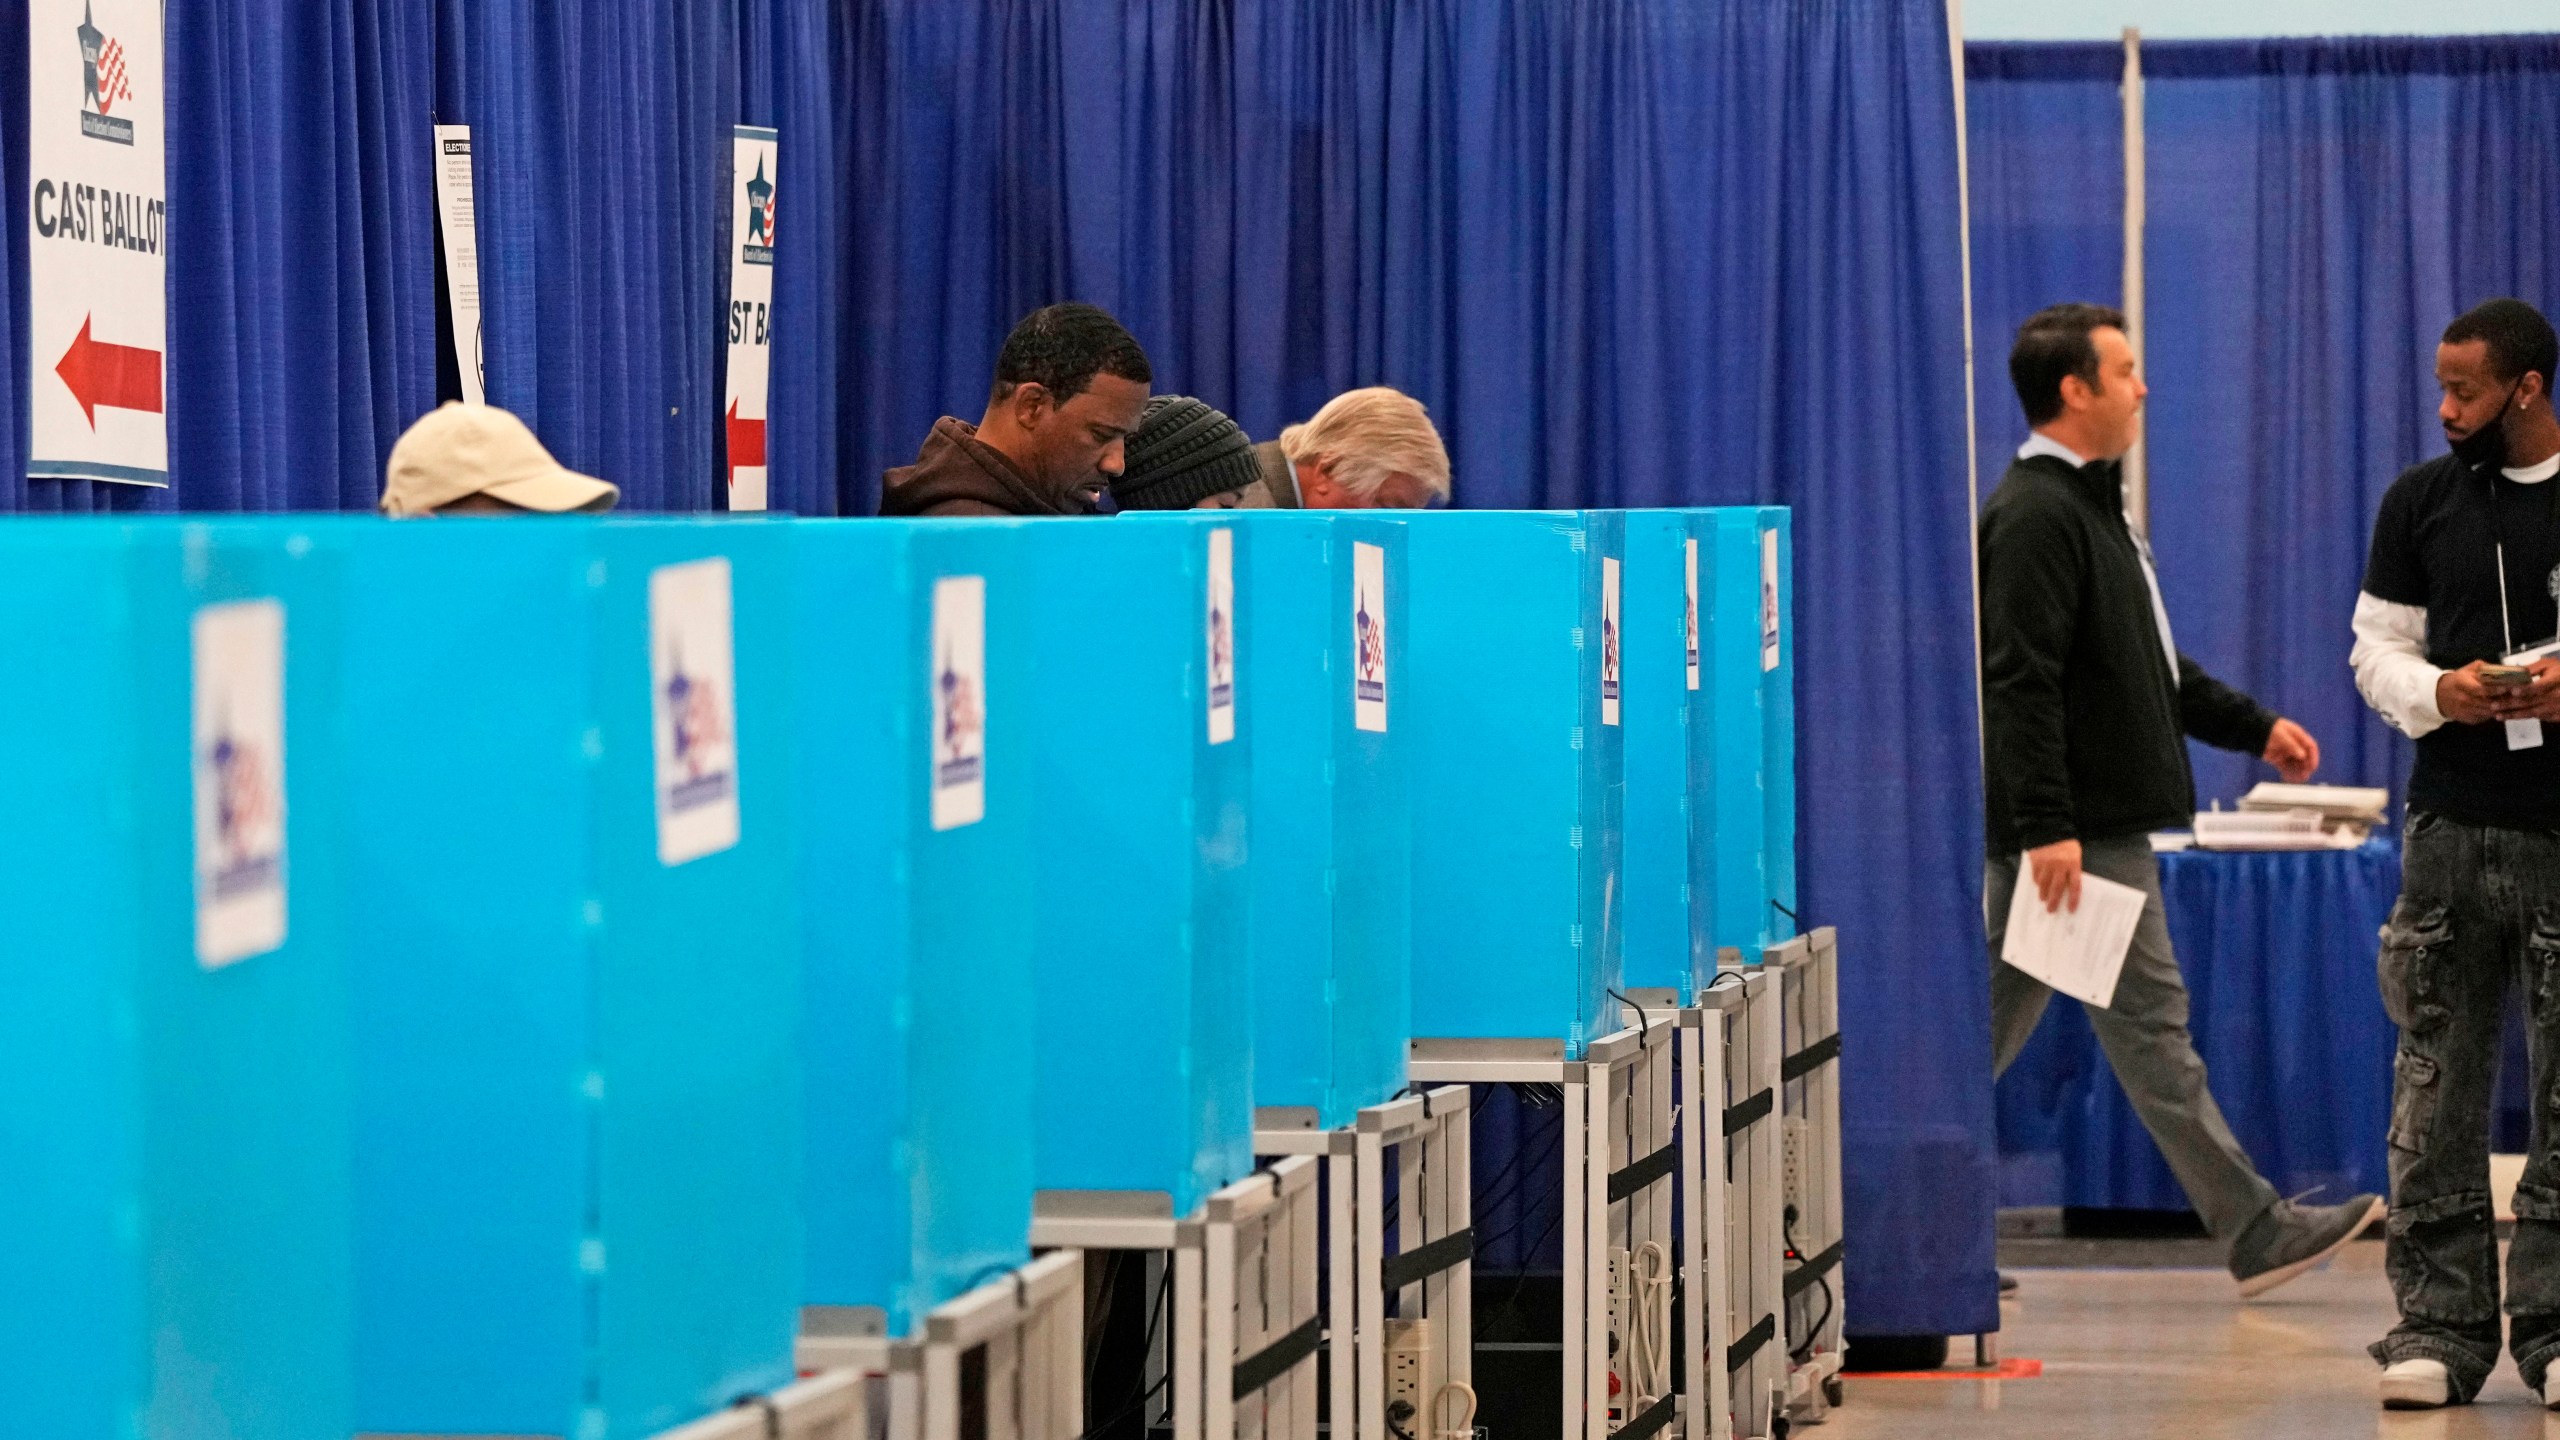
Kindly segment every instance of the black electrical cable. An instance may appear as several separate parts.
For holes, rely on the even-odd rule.
[[[1824,1308],[1819,1319],[1810,1325],[1803,1344],[1790,1352],[1791,1359],[1801,1365],[1810,1355],[1823,1327],[1829,1323],[1834,1307],[1834,1296],[1826,1276],[1817,1276],[1815,1282],[1822,1291]],[[1782,1212],[1782,1232],[1788,1257],[1802,1263],[1806,1258],[1792,1232],[1792,1226],[1797,1216],[1796,1206],[1787,1205]]]
[[[1077,1440],[1101,1440],[1105,1433],[1135,1412],[1166,1389],[1171,1379],[1170,1373],[1112,1414],[1099,1421]]]
[[[1769,902],[1771,906],[1785,916],[1800,932],[1803,928],[1797,913],[1773,898]]]
[[[1649,1043],[1649,1018],[1644,1008],[1615,989],[1606,989],[1604,993],[1637,1012],[1640,1024],[1640,1041]]]

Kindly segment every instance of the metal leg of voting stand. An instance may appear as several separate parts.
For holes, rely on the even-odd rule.
[[[1083,1432],[1083,1265],[1080,1251],[1059,1251],[987,1282],[929,1312],[913,1338],[893,1342],[880,1333],[880,1312],[864,1307],[816,1307],[805,1313],[797,1363],[823,1380],[855,1384],[863,1423],[837,1432],[811,1429],[808,1440],[869,1440],[875,1411],[888,1440],[959,1440],[964,1410],[985,1415],[984,1440],[1072,1440]],[[964,1356],[980,1350],[984,1361],[975,1377],[967,1376]],[[681,1440],[729,1440],[732,1431],[697,1436],[689,1426]],[[740,1440],[757,1440],[770,1432],[761,1428],[734,1432]]]
[[[1696,1004],[1681,1006],[1673,990],[1631,989],[1625,998],[1657,1017],[1668,1015],[1677,1032],[1674,1053],[1675,1132],[1677,1138],[1681,1339],[1678,1424],[1688,1440],[1732,1440],[1734,1429],[1723,1360],[1734,1340],[1723,1150],[1721,1139],[1724,1050],[1723,1008],[1742,1004],[1738,989],[1726,996],[1700,995]]]
[[[1257,1153],[1320,1156],[1325,1167],[1327,1203],[1330,1408],[1324,1420],[1334,1440],[1387,1440],[1385,1295],[1396,1292],[1400,1320],[1427,1319],[1435,1329],[1420,1386],[1436,1411],[1442,1398],[1472,1394],[1472,1214],[1469,1089],[1457,1084],[1362,1109],[1351,1126],[1329,1131],[1314,1129],[1314,1111],[1273,1108],[1260,1113]],[[1384,1176],[1391,1153],[1399,1176],[1398,1255],[1384,1255]],[[1436,1432],[1448,1426],[1445,1415],[1416,1419]]]
[[[1841,1269],[1844,1236],[1841,1193],[1836,930],[1824,927],[1768,950],[1763,966],[1780,977],[1782,1119],[1784,1142],[1785,1202],[1793,1216],[1783,1252],[1791,1258],[1783,1282],[1789,1363],[1787,1406],[1792,1419],[1818,1422],[1839,1399],[1845,1325]]]
[[[1194,1218],[1176,1221],[1162,1192],[1043,1191],[1036,1197],[1032,1244],[1043,1249],[1147,1251],[1154,1276],[1169,1256],[1172,1272],[1169,1340],[1149,1360],[1149,1384],[1163,1380],[1170,1397],[1172,1440],[1313,1440],[1316,1419],[1314,1357],[1320,1340],[1316,1267],[1317,1160],[1291,1156],[1211,1195]]]
[[[1737,1440],[1769,1440],[1782,1413],[1786,1383],[1781,1318],[1784,1277],[1783,1162],[1777,1110],[1781,1082],[1780,983],[1777,973],[1740,967],[1738,952],[1727,950],[1716,981],[1698,997],[1721,1031],[1722,1068],[1715,1106],[1721,1108],[1722,1160],[1725,1177],[1728,1339],[1723,1355],[1730,1433]]]
[[[1675,1028],[1666,1017],[1593,1040],[1580,1061],[1566,1061],[1561,1041],[1489,1039],[1415,1040],[1408,1073],[1419,1082],[1545,1084],[1560,1089],[1563,1111],[1562,1436],[1567,1440],[1609,1440],[1610,1426],[1611,1253],[1613,1240],[1636,1246],[1652,1243],[1670,1255],[1670,1185],[1677,1150],[1671,1139],[1671,1060]],[[1617,1434],[1635,1440],[1664,1431],[1676,1414],[1676,1398],[1665,1394],[1629,1418]]]

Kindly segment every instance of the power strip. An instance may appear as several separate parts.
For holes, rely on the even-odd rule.
[[[1808,1159],[1812,1143],[1812,1130],[1808,1121],[1789,1117],[1783,1121],[1781,1129],[1783,1155],[1782,1176],[1786,1202],[1801,1213],[1808,1210]]]
[[[1422,1437],[1425,1423],[1426,1383],[1433,1341],[1431,1322],[1426,1318],[1409,1319],[1388,1319],[1385,1323],[1385,1374],[1384,1397],[1387,1415],[1393,1420],[1401,1413],[1405,1418],[1397,1422],[1408,1435]]]

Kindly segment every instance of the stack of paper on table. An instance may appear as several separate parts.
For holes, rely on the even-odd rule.
[[[2352,824],[2329,825],[2320,811],[2310,809],[2197,812],[2194,823],[2194,844],[2199,848],[2214,850],[2307,850],[2352,849],[2364,843],[2365,828]]]
[[[2323,827],[2333,832],[2350,832],[2354,843],[2360,845],[2372,828],[2382,822],[2390,796],[2383,788],[2265,782],[2255,786],[2239,801],[2242,812],[2279,812],[2312,811],[2319,816]]]

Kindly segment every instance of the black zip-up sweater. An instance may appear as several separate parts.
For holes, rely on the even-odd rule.
[[[2076,470],[2058,457],[2036,456],[2014,461],[1985,508],[1979,526],[1988,850],[1996,858],[2066,839],[2096,840],[2191,824],[2194,807],[2193,779],[2182,736],[2249,754],[2263,754],[2276,717],[2248,697],[2218,682],[2187,656],[2165,656],[2137,543],[2124,520],[2120,466],[2104,461]]]

